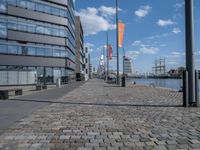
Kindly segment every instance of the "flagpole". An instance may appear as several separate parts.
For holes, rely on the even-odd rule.
[[[109,75],[109,57],[108,59],[109,55],[109,47],[108,46],[109,46],[108,42],[109,44],[108,39],[108,30],[106,34],[107,43],[107,81],[108,83]]]
[[[118,0],[116,0],[116,40],[117,44],[116,42],[117,56],[117,84],[119,84],[119,49],[118,42],[119,44],[118,37]]]

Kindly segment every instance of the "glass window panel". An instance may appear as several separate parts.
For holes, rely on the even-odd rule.
[[[18,46],[18,53],[19,55],[22,54],[22,47],[20,46]]]
[[[7,71],[0,71],[0,85],[7,85],[8,84],[7,81]]]
[[[16,0],[7,0],[8,4],[16,6],[17,2]]]
[[[46,83],[48,84],[52,84],[53,82],[53,68],[48,68],[50,67],[46,68]]]
[[[65,17],[65,10],[60,9],[60,15],[61,17]]]
[[[44,30],[44,34],[51,35],[51,28],[49,27],[45,27]]]
[[[17,0],[17,5],[22,7],[26,8],[26,1],[24,0]]]
[[[16,30],[17,29],[17,25],[16,21],[10,20],[8,20],[8,28],[11,29]]]
[[[45,49],[45,56],[53,56],[53,50],[51,49]]]
[[[66,52],[61,50],[60,53],[61,57],[66,57]]]
[[[49,6],[44,6],[44,12],[48,14],[51,14],[51,7]]]
[[[44,12],[44,5],[40,4],[36,4],[36,10],[42,12]]]
[[[36,55],[36,48],[32,47],[28,47],[28,55]]]
[[[58,50],[54,50],[53,52],[53,56],[56,57],[60,57],[60,51]]]
[[[18,23],[18,30],[23,31],[27,31],[26,24],[27,23]]]
[[[23,55],[27,55],[28,53],[28,48],[26,46],[22,46],[22,53]]]
[[[27,24],[27,30],[28,32],[35,33],[36,25],[31,24]]]
[[[18,47],[16,46],[8,46],[8,53],[11,54],[17,54],[18,52]]]
[[[17,85],[18,83],[18,71],[8,71],[8,84],[11,85]]]
[[[20,71],[19,74],[19,84],[27,84],[28,83],[27,78],[28,74],[27,76],[27,71]]]
[[[53,28],[52,28],[52,34],[55,36],[60,36],[59,33],[60,32],[59,29]]]
[[[65,31],[62,29],[60,29],[60,35],[61,37],[65,37]]]
[[[52,14],[55,15],[59,16],[60,14],[59,9],[57,8],[52,7]]]
[[[36,84],[37,78],[37,72],[35,71],[29,71],[27,72],[28,78],[28,84]]]
[[[6,12],[7,8],[6,10],[6,2],[4,1],[0,1],[0,12]]]
[[[0,53],[7,53],[7,45],[0,44]]]
[[[6,23],[2,22],[1,21],[2,21],[4,20],[0,20],[0,31],[0,37],[6,37],[7,35],[7,30]]]
[[[38,56],[44,56],[45,53],[43,48],[36,48],[37,57]]]
[[[27,8],[31,10],[35,10],[35,3],[28,1],[27,2]]]
[[[39,33],[43,34],[44,32],[44,27],[40,26],[37,26],[36,28],[36,32]]]

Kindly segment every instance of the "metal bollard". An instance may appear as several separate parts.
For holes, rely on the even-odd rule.
[[[124,75],[122,78],[122,87],[126,87],[126,79]]]
[[[195,97],[196,101],[196,105],[199,106],[199,72],[197,69],[195,72],[195,93],[196,93]]]
[[[189,106],[188,99],[188,71],[183,71],[183,107],[188,107]]]

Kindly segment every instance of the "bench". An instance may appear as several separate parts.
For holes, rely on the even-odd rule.
[[[0,89],[0,99],[8,99],[9,97],[9,92],[15,92],[15,95],[22,95],[23,93],[21,88],[13,88],[11,89]]]
[[[47,89],[47,85],[43,85],[37,84],[34,86],[36,87],[36,91],[39,91],[43,89]]]

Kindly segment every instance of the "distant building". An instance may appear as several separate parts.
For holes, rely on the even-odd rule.
[[[90,55],[89,57],[89,51],[87,47],[84,49],[85,56],[84,59],[84,77],[85,81],[89,80],[89,73],[90,63],[90,59],[89,61],[90,57],[89,59]]]
[[[124,74],[128,76],[131,76],[132,74],[132,63],[130,58],[126,57],[124,59]]]
[[[84,49],[84,34],[80,18],[80,16],[76,16],[75,23],[75,31],[76,45],[75,49],[76,61],[76,70],[75,68],[76,74],[76,80],[78,81],[85,80],[83,79],[84,77],[84,56],[85,58]]]

